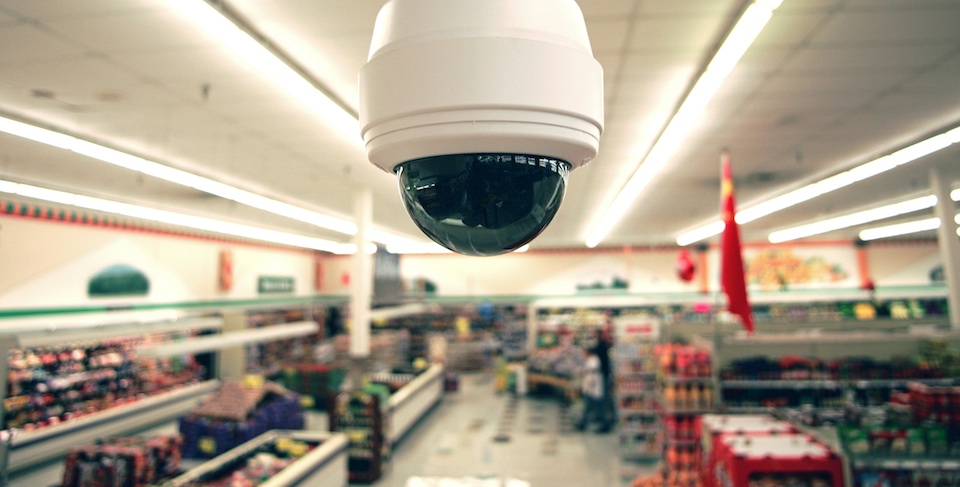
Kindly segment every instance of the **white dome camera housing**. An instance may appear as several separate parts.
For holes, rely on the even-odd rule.
[[[515,250],[535,238],[553,218],[562,200],[568,172],[596,157],[603,125],[603,76],[601,66],[593,57],[582,13],[575,0],[391,0],[379,11],[367,63],[360,72],[360,126],[369,160],[380,168],[398,175],[400,192],[409,215],[427,236],[450,250],[469,255],[496,255]]]

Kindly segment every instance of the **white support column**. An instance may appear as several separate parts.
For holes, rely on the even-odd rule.
[[[935,210],[936,216],[940,219],[941,223],[938,233],[938,239],[941,257],[943,263],[948,295],[948,305],[950,312],[950,325],[953,330],[960,331],[960,237],[958,237],[958,226],[955,220],[956,211],[953,202],[950,198],[950,184],[942,179],[937,168],[933,167],[930,171],[931,186],[938,200]]]
[[[357,250],[353,257],[351,277],[351,301],[350,356],[354,359],[367,359],[370,354],[370,320],[372,297],[373,263],[373,256],[366,252],[366,248],[369,243],[369,228],[372,222],[373,202],[371,190],[365,190],[354,197],[354,216],[357,226],[357,233],[354,240]]]

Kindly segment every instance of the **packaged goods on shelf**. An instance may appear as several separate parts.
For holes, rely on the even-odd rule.
[[[409,350],[410,334],[407,330],[375,330],[370,339],[370,370],[380,371],[406,367],[410,362]],[[338,335],[333,339],[336,352],[336,362],[342,364],[349,363],[350,359],[349,351],[350,347],[350,335]]]
[[[303,321],[313,321],[318,323],[320,327],[318,334],[281,340],[250,344],[246,346],[246,373],[262,375],[268,377],[273,377],[278,374],[286,363],[307,361],[313,357],[323,334],[323,314],[315,310],[292,309],[290,310],[264,311],[249,313],[246,318],[247,322],[247,328],[265,328],[270,326]]]
[[[179,436],[171,435],[152,437],[135,437],[104,440],[95,444],[75,447],[70,449],[66,456],[62,483],[62,487],[98,487],[103,486],[146,487],[177,475],[180,470],[180,454],[181,440]]]
[[[134,350],[145,343],[173,339],[182,334],[165,334],[161,336],[146,336],[101,340],[92,342],[41,347],[12,349],[7,357],[9,369],[2,410],[4,414],[0,426],[7,428],[34,430],[68,421],[198,381],[203,372],[192,356],[155,359],[139,359]]]
[[[538,350],[532,353],[527,362],[529,372],[548,375],[561,378],[570,379],[575,378],[583,364],[583,358],[581,350],[573,347],[556,347],[554,348]]]
[[[692,345],[670,343],[666,344],[658,344],[654,351],[656,355],[660,373],[666,376],[680,378],[694,378],[698,377],[709,378],[712,374],[711,356],[709,351]]]
[[[346,368],[322,364],[305,363],[287,364],[283,367],[281,374],[282,386],[301,395],[301,402],[305,407],[326,410],[330,402],[341,390],[347,372]]]
[[[351,391],[340,394],[337,398],[330,420],[331,430],[345,433],[349,442],[348,451],[348,469],[350,482],[371,483],[380,478],[390,453],[388,438],[388,419],[385,409],[389,394],[380,387],[373,391]]]
[[[213,458],[271,429],[303,429],[304,417],[298,396],[276,384],[268,382],[256,386],[239,381],[229,381],[224,383],[214,396],[203,403],[179,421],[179,429],[184,439],[183,454],[184,458]]]
[[[654,345],[659,337],[659,323],[644,317],[631,318],[623,317],[616,321],[616,337],[612,356],[615,387],[615,403],[619,418],[618,431],[620,438],[621,457],[625,460],[637,460],[646,461],[659,458],[663,454],[664,434],[660,419],[660,401],[655,364]]]
[[[960,387],[954,386],[932,386],[912,381],[907,387],[907,403],[912,407],[914,423],[933,422],[960,428]]]

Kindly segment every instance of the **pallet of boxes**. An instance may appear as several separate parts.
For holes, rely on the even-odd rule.
[[[246,379],[242,381],[226,381],[211,398],[180,419],[179,430],[183,439],[183,458],[211,458],[224,453],[272,429],[299,430],[304,428],[304,415],[298,395],[276,384],[258,379]]]

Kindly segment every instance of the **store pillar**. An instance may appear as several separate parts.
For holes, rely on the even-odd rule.
[[[212,377],[223,379],[234,379],[239,380],[247,373],[246,352],[246,345],[242,344],[222,348],[217,355],[217,369]],[[248,324],[246,311],[242,310],[228,310],[223,313],[223,325],[221,329],[221,333],[241,332],[247,328]]]
[[[950,324],[953,330],[960,331],[960,239],[957,232],[958,228],[955,218],[956,212],[950,195],[951,191],[948,183],[942,179],[937,168],[933,167],[930,172],[931,186],[937,198],[935,213],[941,222],[938,232],[938,239],[941,257],[943,264],[947,287]]]
[[[356,251],[353,257],[351,282],[351,299],[350,314],[351,318],[350,337],[350,356],[353,363],[351,378],[355,387],[359,385],[359,380],[365,368],[365,363],[370,353],[370,321],[372,297],[373,256],[365,251],[369,242],[369,232],[372,221],[372,213],[373,199],[371,190],[365,190],[355,196],[354,203],[354,216],[357,226],[357,231],[355,238]]]

